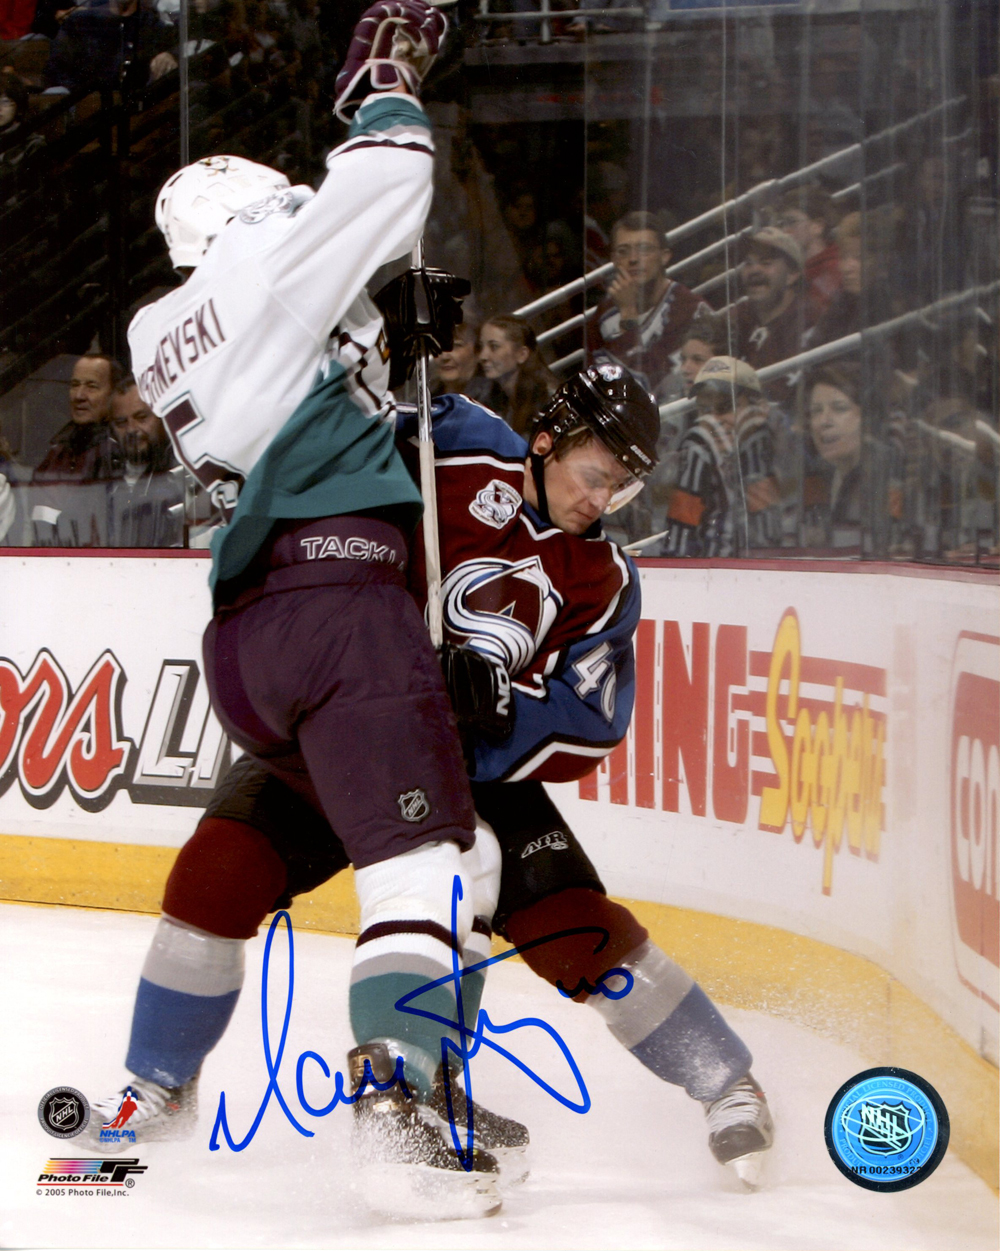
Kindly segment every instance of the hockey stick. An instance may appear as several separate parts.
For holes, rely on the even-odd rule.
[[[435,473],[435,455],[431,424],[431,404],[428,377],[428,352],[426,340],[421,339],[416,356],[416,368],[420,485],[424,504],[423,529],[427,591],[427,618],[432,644],[439,649],[443,643],[443,620],[441,586],[442,578]],[[413,249],[411,266],[418,271],[424,268],[424,250],[422,237]]]

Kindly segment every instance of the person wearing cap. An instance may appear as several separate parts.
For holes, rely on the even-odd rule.
[[[680,472],[667,509],[668,528],[664,555],[678,557],[727,557],[747,555],[751,549],[779,547],[781,540],[781,520],[773,438],[768,422],[768,410],[758,375],[749,365],[728,355],[711,358],[698,373],[691,390],[698,414],[680,446]]]
[[[756,370],[794,356],[802,350],[802,338],[811,323],[802,288],[803,259],[801,247],[789,234],[769,225],[751,235],[740,271],[740,281],[746,299],[736,308],[735,322],[736,354]],[[788,398],[789,384],[783,379],[768,384],[767,392],[770,399],[781,403]]]
[[[698,311],[710,312],[709,306],[689,289],[669,278],[665,271],[673,255],[665,241],[664,221],[654,212],[630,212],[613,225],[611,240],[611,256],[616,269],[595,317],[587,325],[587,359],[623,365],[643,381],[649,391],[655,392],[674,367],[674,356],[691,321]]]

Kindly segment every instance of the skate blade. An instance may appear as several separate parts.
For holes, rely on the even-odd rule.
[[[755,1192],[761,1189],[764,1184],[767,1152],[762,1151],[748,1154],[729,1161],[727,1166],[737,1177],[746,1192]]]
[[[527,1157],[527,1146],[518,1146],[516,1147],[491,1147],[488,1152],[496,1159],[500,1169],[500,1184],[501,1190],[506,1190],[517,1186],[526,1181],[530,1173],[530,1163]]]
[[[361,1167],[358,1174],[359,1192],[371,1212],[390,1219],[431,1221],[473,1219],[492,1215],[499,1211],[502,1204],[497,1175],[445,1170],[417,1164],[375,1163]]]

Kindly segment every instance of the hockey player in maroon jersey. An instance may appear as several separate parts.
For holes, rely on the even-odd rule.
[[[602,513],[633,496],[654,461],[658,422],[655,406],[628,373],[615,365],[589,369],[558,390],[533,431],[531,450],[501,419],[461,396],[441,397],[432,410],[443,549],[446,674],[465,739],[477,812],[496,832],[504,862],[499,894],[480,907],[463,955],[467,967],[489,956],[491,926],[512,941],[538,975],[602,1012],[614,1036],[661,1079],[680,1085],[705,1105],[712,1153],[748,1178],[772,1134],[767,1104],[749,1073],[751,1056],[698,986],[653,943],[630,911],[606,898],[604,886],[581,846],[542,788],[542,780],[563,781],[583,776],[624,737],[632,711],[634,676],[631,640],[640,614],[638,579],[634,564],[599,534]],[[269,849],[274,897],[256,921],[344,869],[349,860],[330,826],[276,777],[245,757],[231,768],[170,875],[163,907],[169,913],[174,895],[201,893],[212,852],[254,838]],[[473,1105],[477,1144],[509,1165],[528,1143],[524,1127]],[[631,993],[615,1001],[592,991],[612,968],[627,968],[634,981]],[[477,1017],[485,977],[475,973],[463,976],[463,1006],[470,1025]],[[350,559],[344,550],[305,541],[298,556],[302,561]],[[440,1074],[431,1104],[443,1121],[448,1115]],[[413,432],[413,413],[401,412],[399,436],[405,442]],[[452,1083],[457,1124],[465,1120],[463,1097]],[[423,594],[419,567],[411,579],[419,599]]]

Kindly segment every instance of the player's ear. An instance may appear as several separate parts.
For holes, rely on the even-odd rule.
[[[541,431],[536,435],[531,447],[531,451],[536,454],[545,457],[552,451],[553,443],[550,433],[546,431]]]
[[[516,349],[515,359],[516,359],[518,365],[523,365],[530,355],[530,349],[524,345]]]

